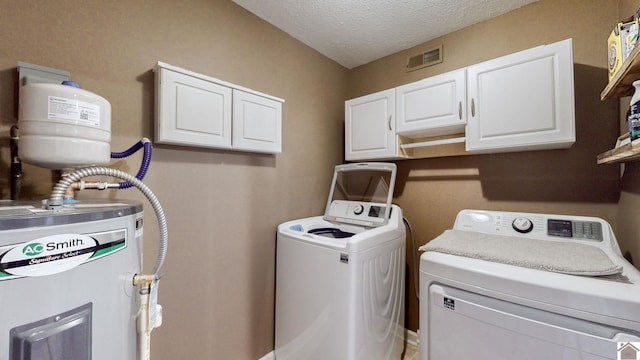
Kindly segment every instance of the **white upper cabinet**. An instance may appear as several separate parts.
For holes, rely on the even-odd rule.
[[[158,120],[156,128],[156,142],[164,144],[183,145],[206,147],[231,148],[232,94],[233,89],[192,76],[182,73],[161,69],[157,72],[158,84],[156,90],[158,94]]]
[[[155,68],[156,84],[156,143],[211,148],[267,153],[280,153],[282,145],[282,104],[284,100],[180,68],[159,62]]]
[[[237,150],[243,150],[270,153],[281,153],[281,133],[282,103],[271,99],[234,89],[233,92],[233,148]]]
[[[462,69],[431,77],[396,88],[396,133],[411,138],[418,138],[459,133],[463,133],[466,122],[466,105],[465,96],[466,92],[465,69]]]
[[[575,141],[575,118],[572,46],[571,39],[530,49],[471,66],[467,68],[468,82],[468,118],[466,130],[466,149],[470,152],[487,153],[564,148],[571,146]]]
[[[397,158],[398,150],[395,129],[395,89],[390,89],[354,99],[345,102],[345,160],[384,159]]]
[[[415,149],[423,148],[418,156],[429,156],[429,151],[423,150],[431,147],[466,142],[465,148],[455,147],[455,155],[467,153],[492,153],[567,148],[575,142],[575,120],[572,41],[568,40],[533,48],[454,71],[420,80],[412,83],[347,101],[345,105],[345,160],[398,159],[416,155]],[[430,154],[442,154],[432,150]]]

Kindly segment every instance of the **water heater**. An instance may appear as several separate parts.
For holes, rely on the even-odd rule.
[[[132,283],[133,276],[140,273],[142,261],[142,205],[136,202],[85,202],[56,211],[43,211],[39,204],[0,200],[0,304],[3,314],[0,323],[0,360],[97,360],[136,359],[136,317],[139,307],[137,303],[136,289]]]
[[[36,203],[0,200],[0,309],[4,310],[0,322],[0,360],[141,360],[150,358],[150,333],[162,323],[161,306],[157,304],[159,272],[165,257],[168,239],[166,221],[161,205],[151,190],[141,181],[147,171],[151,155],[151,143],[146,137],[123,153],[111,153],[111,105],[103,97],[79,88],[75,83],[65,82],[61,84],[33,83],[20,87],[18,117],[20,158],[30,164],[65,172],[47,199]],[[160,238],[158,258],[152,274],[142,274],[142,204],[128,200],[76,201],[73,196],[77,190],[127,189],[134,186],[143,193],[151,205],[158,221]],[[120,170],[101,166],[109,163],[111,158],[124,158],[143,148],[144,154],[140,170],[135,177]],[[102,181],[84,182],[84,178],[97,176],[126,180],[118,183]]]

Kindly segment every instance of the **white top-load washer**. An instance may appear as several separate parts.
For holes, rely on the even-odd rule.
[[[279,225],[277,235],[275,347],[276,360],[399,360],[403,349],[404,331],[405,233],[401,208],[391,204],[395,179],[396,165],[389,163],[356,163],[336,166],[324,216],[319,216],[289,221]]]
[[[590,359],[616,359],[621,345],[640,341],[640,272],[623,258],[610,225],[602,219],[589,217],[470,210],[463,210],[458,215],[453,228],[421,248],[424,252],[420,264],[420,335],[422,360],[501,359]]]

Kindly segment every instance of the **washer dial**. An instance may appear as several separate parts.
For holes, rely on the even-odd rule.
[[[518,217],[512,222],[512,226],[514,230],[520,233],[527,233],[533,230],[533,223],[528,219],[524,217]]]
[[[363,213],[364,209],[363,205],[359,204],[357,204],[354,208],[353,212],[355,215],[359,215]]]

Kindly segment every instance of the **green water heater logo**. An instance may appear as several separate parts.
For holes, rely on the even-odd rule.
[[[22,252],[25,256],[35,256],[41,253],[45,250],[45,246],[43,244],[39,243],[32,243],[23,247]]]

